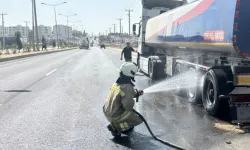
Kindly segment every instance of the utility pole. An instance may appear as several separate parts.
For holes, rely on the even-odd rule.
[[[121,26],[121,21],[124,19],[121,18],[116,19],[119,20],[120,24],[120,35],[119,33],[120,41],[120,46],[121,48],[122,41],[121,36],[121,31],[122,33],[121,29],[122,30],[121,28],[122,24]]]
[[[112,32],[112,30],[111,32],[112,28],[109,28],[110,35]]]
[[[35,26],[34,23],[35,25],[34,20],[34,9],[33,0],[31,0],[32,4],[32,43],[33,51],[35,51]]]
[[[38,30],[37,19],[36,6],[36,0],[33,0],[34,10],[35,19],[35,23],[36,37],[36,46],[38,52],[39,50],[39,43]]]
[[[120,37],[121,35],[121,31],[122,33],[121,29],[121,25],[122,27],[121,22],[123,19],[121,18],[116,19],[119,20],[120,24]]]
[[[106,36],[108,36],[108,30],[106,30]]]
[[[128,12],[129,24],[129,35],[130,37],[131,28],[130,30],[131,26],[131,12],[134,10],[129,9],[128,10],[124,10]]]
[[[69,48],[69,30],[70,28],[68,24],[69,23],[68,19],[68,15],[67,17],[67,30],[68,28],[67,32],[68,30],[68,36],[67,45]]]
[[[116,32],[116,24],[113,24],[114,28],[114,35]]]
[[[27,43],[29,43],[29,30],[28,25],[29,21],[24,21],[26,24],[26,31],[27,39]]]
[[[2,42],[3,40],[2,44],[3,42],[2,47],[3,51],[5,48],[5,35],[4,22],[4,15],[8,15],[3,13],[1,14],[2,16],[2,38],[3,39]]]

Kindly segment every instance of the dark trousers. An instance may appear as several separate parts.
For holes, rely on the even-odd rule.
[[[132,62],[132,58],[125,58],[125,61],[128,62]]]

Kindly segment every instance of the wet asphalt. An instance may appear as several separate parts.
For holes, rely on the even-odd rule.
[[[106,127],[108,123],[102,112],[102,107],[111,85],[118,78],[120,62],[120,51],[108,49],[102,50],[93,46],[90,50],[75,50],[11,61],[6,63],[0,63],[0,149],[22,149],[56,149],[61,150],[75,149],[79,150],[86,149],[106,150],[115,149],[171,149],[153,139],[143,124],[135,128],[134,132],[127,136],[123,135],[121,139],[114,139]],[[155,134],[163,139],[179,145],[187,149],[193,150],[214,149],[247,150],[250,146],[250,135],[242,131],[231,125],[226,121],[216,118],[207,115],[201,106],[191,106],[185,98],[180,97],[168,92],[162,92],[162,93],[148,94],[143,95],[134,107],[145,117]],[[136,77],[136,88],[143,89],[158,83],[139,73]]]

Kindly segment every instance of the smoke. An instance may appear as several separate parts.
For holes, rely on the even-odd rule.
[[[195,71],[190,71],[183,73],[179,75],[173,77],[169,79],[167,79],[157,84],[145,89],[144,91],[145,95],[147,93],[166,92],[169,92],[174,90],[179,89],[193,88],[201,85],[197,85],[197,80],[200,79],[201,79]]]

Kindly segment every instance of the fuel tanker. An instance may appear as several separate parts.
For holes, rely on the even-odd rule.
[[[142,0],[142,7],[141,21],[133,25],[133,34],[138,37],[138,54],[136,62],[141,72],[146,73],[150,78],[155,79],[165,76],[169,77],[176,76],[189,72],[195,76],[190,79],[197,85],[192,87],[181,87],[182,81],[177,81],[175,93],[185,95],[191,104],[196,104],[201,103],[210,115],[217,115],[225,105],[229,105],[231,109],[232,123],[250,123],[250,8],[250,0],[232,0],[228,1],[222,0],[199,0],[189,3],[185,0],[181,1],[169,0]]]

